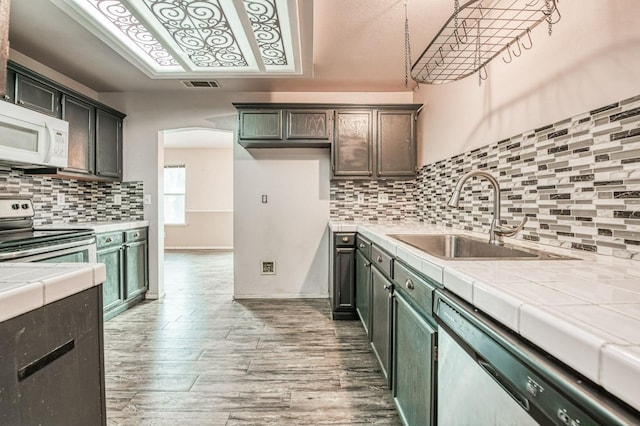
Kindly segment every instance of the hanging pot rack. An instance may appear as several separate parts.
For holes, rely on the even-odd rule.
[[[441,84],[459,80],[477,72],[481,81],[487,78],[486,64],[503,53],[504,62],[510,62],[524,51],[532,48],[531,30],[543,22],[547,22],[549,35],[553,26],[561,17],[557,7],[557,0],[497,0],[491,1],[471,0],[456,10],[411,68],[411,76],[417,83],[432,84]]]

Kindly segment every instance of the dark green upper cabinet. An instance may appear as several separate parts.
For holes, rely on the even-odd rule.
[[[281,110],[250,110],[239,112],[239,141],[266,140],[282,140],[283,136],[283,115]]]
[[[332,166],[334,177],[341,177],[360,176],[371,177],[373,173],[372,128],[372,115],[371,111],[361,110],[346,110],[342,111],[336,111],[335,136],[333,149]]]
[[[336,127],[332,161],[333,179],[352,179],[356,180],[379,179],[407,179],[414,178],[417,172],[416,153],[416,123],[417,111],[420,105],[379,105],[370,107],[368,119],[368,127],[365,126],[364,112],[347,110],[336,112]]]
[[[15,103],[21,106],[55,117],[61,118],[61,110],[60,105],[61,95],[60,91],[45,83],[31,78],[21,74],[16,74],[15,81]]]
[[[238,112],[238,143],[246,148],[282,148],[303,147],[326,148],[330,146],[332,135],[332,124],[333,110],[326,108],[318,108],[310,104],[234,104]]]
[[[332,111],[326,110],[286,110],[287,131],[285,137],[289,140],[321,140],[330,141],[332,133],[331,123]]]
[[[381,178],[402,176],[413,177],[416,175],[416,142],[415,127],[416,115],[415,111],[378,111],[377,130],[377,153],[376,158],[377,172],[377,176]]]
[[[40,167],[30,167],[23,171],[28,174],[36,174],[61,178],[101,181],[118,181],[122,179],[123,147],[123,120],[126,115],[13,62],[9,61],[7,69],[7,95],[3,100],[69,121],[68,167],[64,168]]]
[[[85,102],[65,94],[62,97],[62,119],[69,122],[69,131],[68,164],[66,170],[83,174],[93,174],[94,170],[95,138],[95,107]]]
[[[101,177],[112,178],[115,180],[121,180],[122,176],[122,118],[104,110],[97,109],[96,114],[96,175]]]

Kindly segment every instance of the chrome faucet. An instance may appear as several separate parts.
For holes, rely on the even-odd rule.
[[[475,170],[467,173],[460,178],[457,183],[448,204],[451,207],[458,207],[460,196],[460,192],[465,182],[470,178],[476,176],[483,177],[489,181],[493,189],[493,218],[491,222],[489,234],[489,243],[499,245],[503,244],[502,236],[512,236],[518,233],[524,226],[528,218],[525,216],[521,223],[517,227],[513,228],[505,227],[501,225],[500,199],[500,189],[498,181],[488,172],[481,170]]]

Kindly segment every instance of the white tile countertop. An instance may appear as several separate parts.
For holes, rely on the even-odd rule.
[[[538,244],[506,237],[505,243],[515,246],[532,248],[576,258],[575,260],[446,260],[435,257],[392,238],[387,234],[463,234],[488,240],[488,235],[457,230],[417,222],[377,224],[332,221],[329,225],[333,232],[358,232],[414,268],[441,284],[446,288],[595,382],[640,411],[640,301],[640,262]]]
[[[106,280],[106,267],[102,263],[1,263],[0,268],[0,322],[7,320],[102,283]]]
[[[38,227],[40,229],[91,229],[98,233],[122,231],[149,226],[149,221],[145,220],[139,220],[137,221],[99,221],[87,222],[65,223],[56,223]]]

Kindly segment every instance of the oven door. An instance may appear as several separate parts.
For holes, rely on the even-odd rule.
[[[28,248],[11,252],[4,253],[0,253],[0,262],[44,262],[51,263],[74,262],[86,262],[93,263],[97,262],[96,245],[95,237],[91,237],[80,240],[65,242],[42,247]]]

